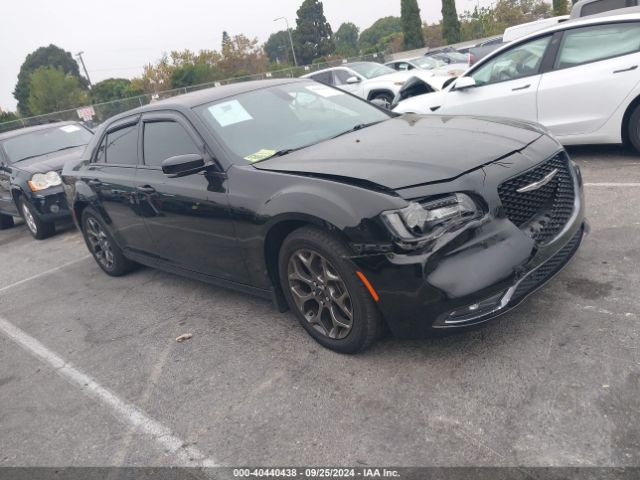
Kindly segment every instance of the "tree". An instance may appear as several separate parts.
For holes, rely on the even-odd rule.
[[[272,34],[264,45],[264,50],[270,62],[294,64],[292,57],[291,46],[288,32],[285,29]]]
[[[442,32],[444,40],[448,44],[456,43],[460,41],[460,24],[457,13],[455,2],[455,0],[442,0]]]
[[[368,28],[362,31],[359,38],[360,48],[364,53],[370,53],[384,51],[386,47],[395,35],[402,33],[402,23],[399,17],[390,16],[381,18]]]
[[[259,47],[257,39],[252,40],[241,34],[234,36],[222,51],[220,60],[217,64],[225,78],[236,77],[265,72],[267,69],[267,59],[263,49]]]
[[[227,31],[223,31],[222,36],[221,49],[223,50],[230,44],[231,40],[231,39]]]
[[[556,16],[567,15],[569,12],[568,4],[567,0],[553,0],[553,9],[552,7],[553,15]]]
[[[293,36],[298,60],[303,64],[310,64],[316,59],[330,55],[335,52],[335,46],[332,29],[325,16],[322,2],[318,0],[305,0],[297,11],[296,28]]]
[[[404,48],[408,50],[421,48],[425,46],[425,44],[422,29],[422,23],[420,15],[420,11],[417,0],[401,0],[401,15],[402,29],[404,36]]]
[[[28,99],[30,95],[30,78],[32,73],[37,69],[41,67],[50,67],[61,68],[64,73],[77,78],[81,87],[85,88],[87,85],[86,80],[80,76],[78,65],[70,53],[52,44],[47,47],[41,47],[28,55],[22,65],[18,76],[18,80],[13,94],[18,103],[18,110],[24,117],[34,113],[29,108],[28,103]]]
[[[175,68],[171,75],[171,83],[173,88],[179,88],[206,83],[221,79],[222,76],[220,70],[214,66],[206,63],[192,63],[179,66]]]
[[[144,92],[136,92],[132,87],[132,83],[130,80],[122,78],[110,78],[97,83],[93,85],[90,94],[92,102],[97,103],[102,103],[125,98],[138,94],[138,95]]]
[[[86,93],[82,87],[78,77],[65,73],[61,67],[40,67],[31,74],[29,85],[29,96],[27,100],[27,105],[30,113],[35,115],[44,114],[79,107],[86,103],[88,99]]]
[[[347,22],[340,25],[334,36],[336,48],[336,53],[344,57],[356,56],[359,51],[358,45],[359,35],[359,30],[357,26],[351,22]]]
[[[15,113],[11,112],[6,112],[1,109],[0,110],[0,123],[9,122],[14,121],[19,119],[19,118]]]

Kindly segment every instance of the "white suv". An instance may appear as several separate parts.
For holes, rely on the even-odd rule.
[[[376,100],[384,106],[390,106],[393,100],[400,89],[409,78],[416,76],[420,77],[429,84],[433,91],[439,90],[448,77],[433,77],[430,72],[403,71],[398,72],[384,65],[373,62],[353,62],[337,67],[330,68],[304,75],[302,78],[310,78],[319,82],[334,86],[370,101]]]
[[[565,145],[578,144],[629,143],[640,151],[640,14],[630,14],[568,21],[517,40],[488,55],[442,91],[413,97],[400,102],[394,111],[445,115],[462,114],[510,117],[538,122],[545,126]]]

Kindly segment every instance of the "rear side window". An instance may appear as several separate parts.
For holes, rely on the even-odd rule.
[[[555,65],[556,69],[566,68],[633,53],[640,51],[640,23],[624,23],[594,26],[572,29],[565,32]]]
[[[330,85],[332,84],[332,74],[331,70],[326,72],[322,72],[311,76],[312,79],[321,83],[327,84]]]
[[[135,165],[139,162],[137,153],[138,147],[138,125],[131,125],[120,129],[109,132],[106,136],[105,160],[108,164],[131,165]],[[100,148],[98,154],[100,156]]]
[[[200,154],[199,149],[193,139],[179,123],[171,121],[164,121],[160,122],[155,122],[145,123],[144,130],[144,164],[151,166],[161,166],[162,162],[168,158],[175,156],[187,154]]]

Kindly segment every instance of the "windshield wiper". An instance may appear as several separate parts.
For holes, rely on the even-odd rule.
[[[355,126],[348,130],[338,134],[331,138],[336,138],[347,134],[350,133],[372,126],[379,123],[383,122],[385,120],[378,120],[380,121],[376,121],[367,123],[363,123],[355,125]]]
[[[86,144],[79,144],[81,145],[76,145],[65,147],[49,152],[41,153],[33,155],[28,156],[14,161],[13,163],[17,163],[25,160],[43,156],[53,153],[65,150],[79,147],[84,146],[86,146]]]

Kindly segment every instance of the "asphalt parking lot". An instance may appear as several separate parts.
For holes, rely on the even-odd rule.
[[[321,348],[298,325],[292,314],[280,314],[267,301],[146,268],[118,280],[104,275],[89,256],[81,236],[71,227],[43,243],[32,240],[23,224],[0,233],[0,466],[224,465],[447,466],[640,466],[640,157],[615,147],[580,147],[569,151],[581,166],[585,178],[588,214],[592,230],[574,260],[558,277],[518,308],[479,330],[438,339],[416,340],[385,339],[363,354],[345,357]],[[194,338],[178,344],[176,337],[189,331]]]

